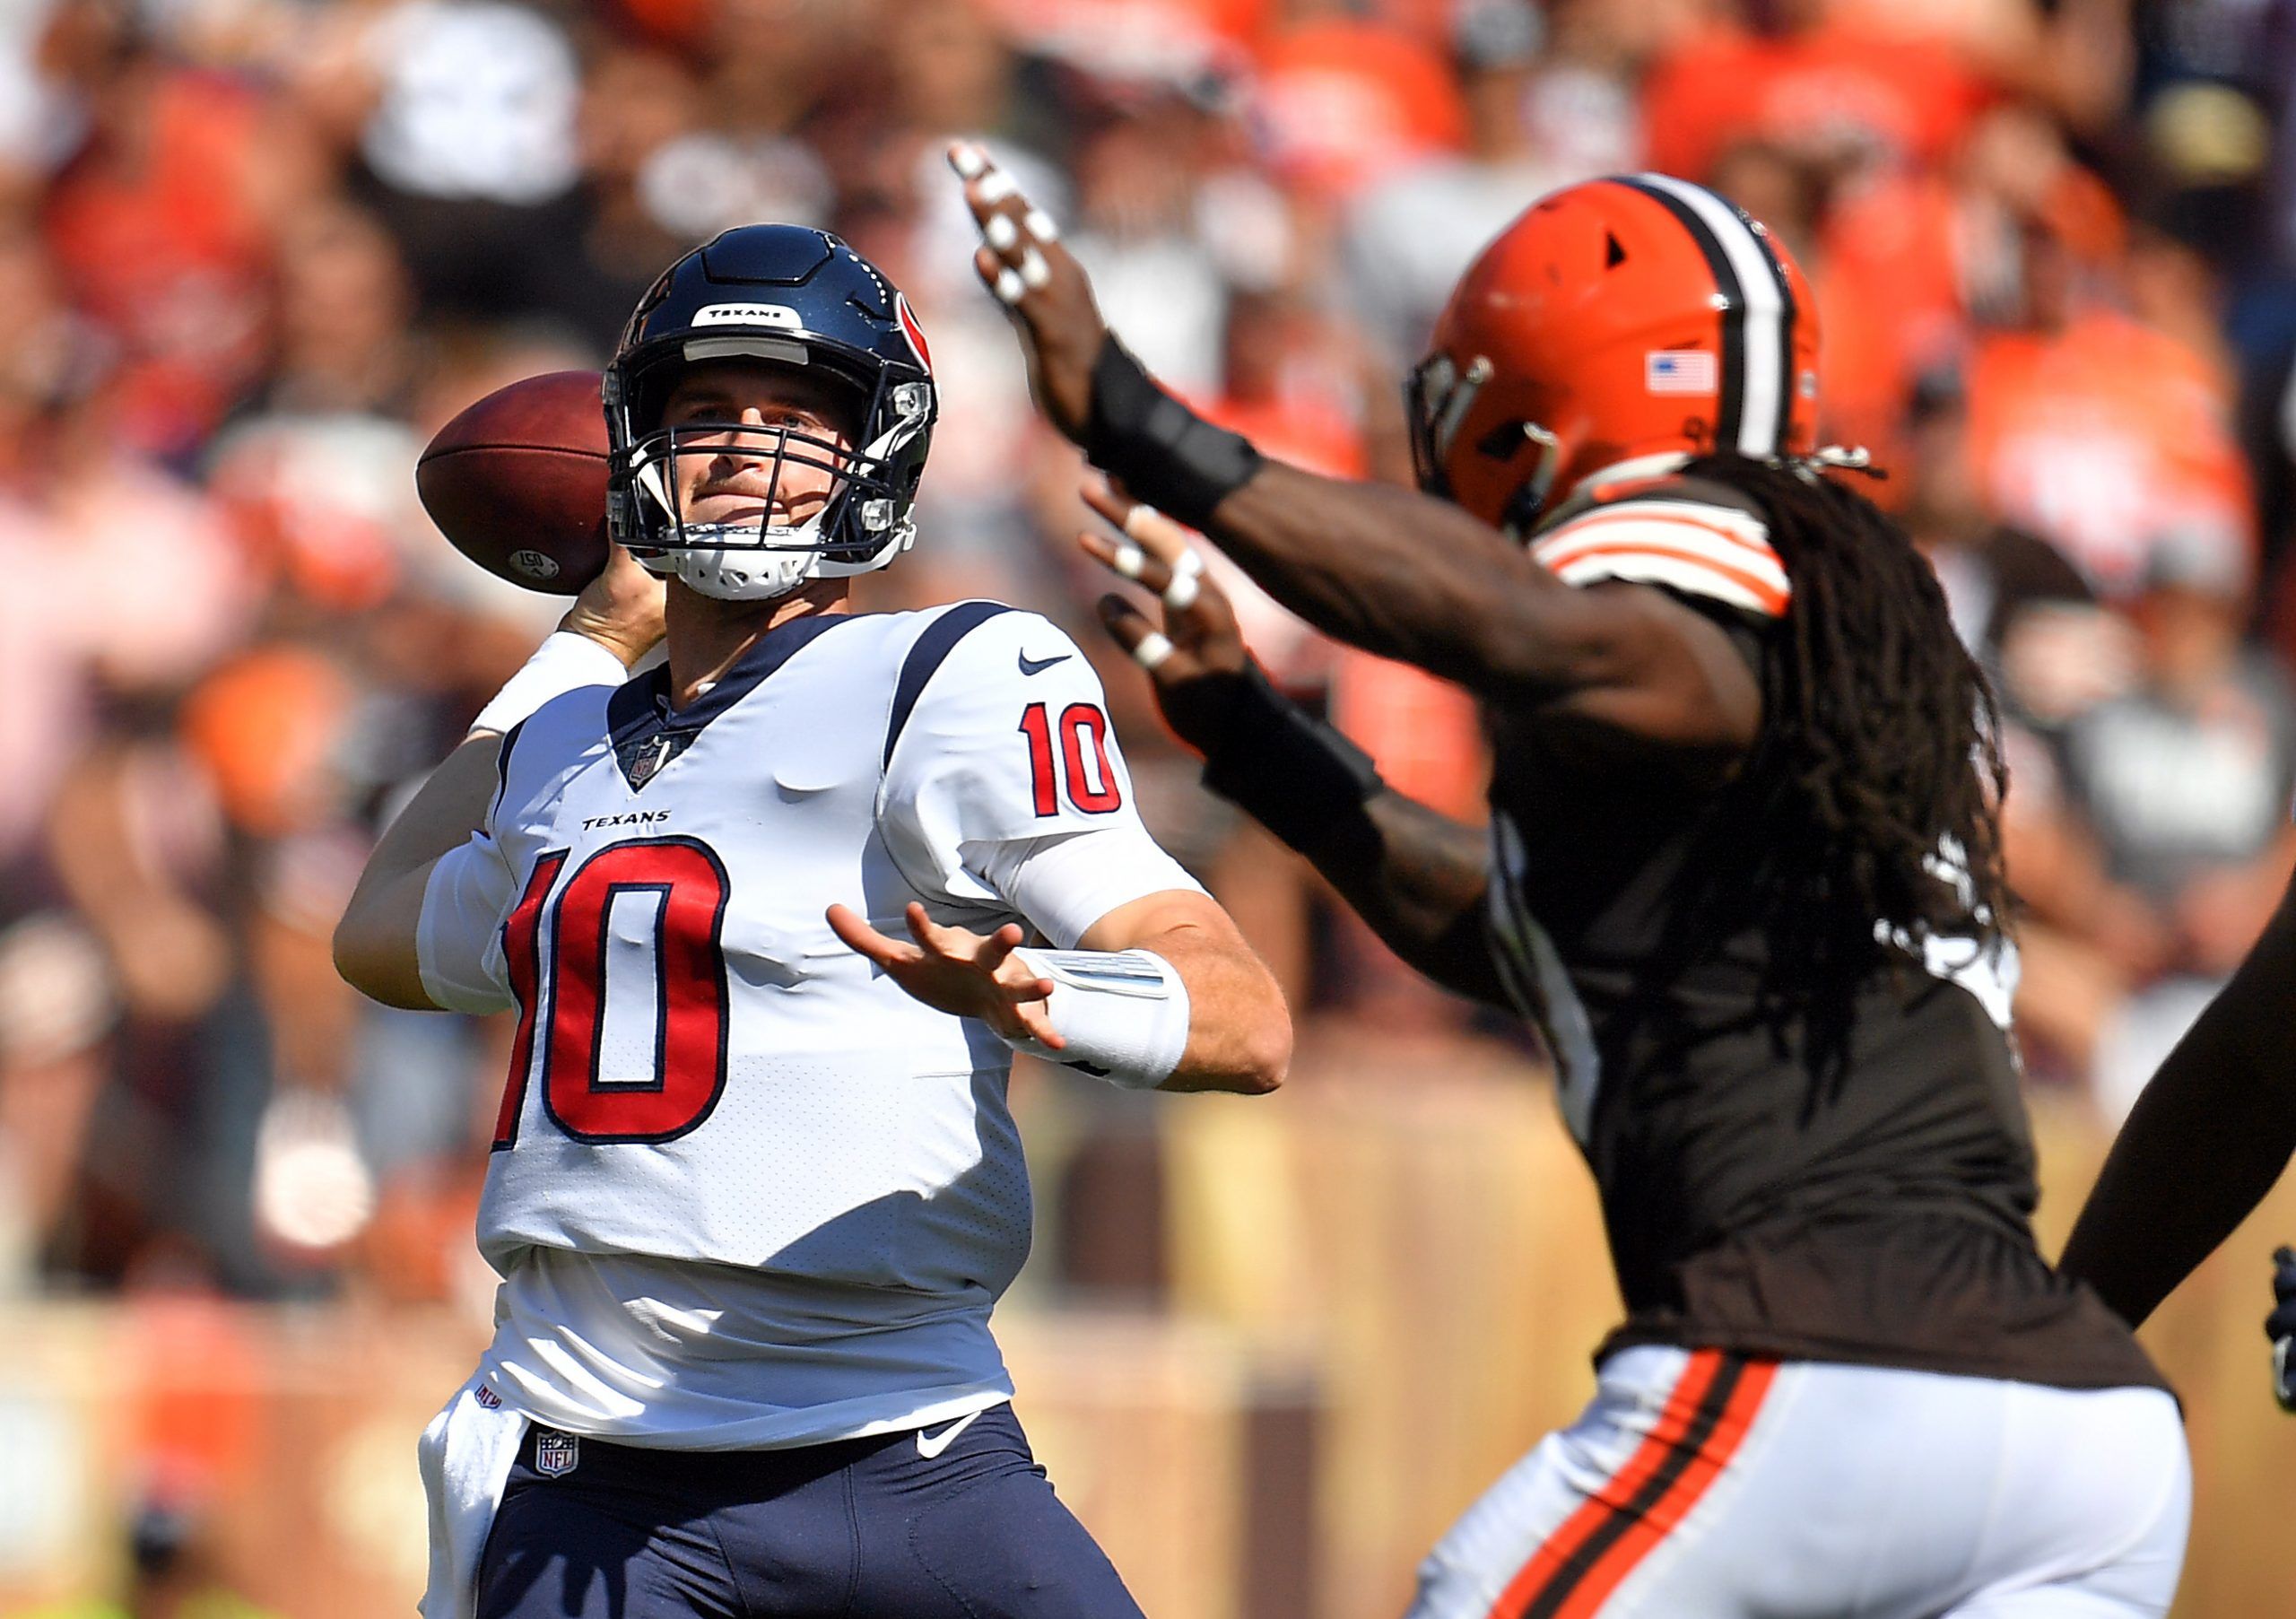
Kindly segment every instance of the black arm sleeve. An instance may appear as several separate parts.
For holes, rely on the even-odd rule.
[[[1221,704],[1224,717],[1204,770],[1205,786],[1244,809],[1313,864],[1380,938],[1405,962],[1453,992],[1492,1005],[1508,1005],[1490,958],[1482,920],[1488,875],[1487,846],[1483,830],[1453,820],[1388,788],[1363,750],[1275,692],[1255,664],[1231,681]]]
[[[2296,886],[2292,888],[2256,947],[2224,989],[2167,1058],[2134,1108],[2076,1223],[2060,1263],[2065,1273],[2088,1281],[2130,1325],[2137,1325],[2257,1206],[2296,1152]]]

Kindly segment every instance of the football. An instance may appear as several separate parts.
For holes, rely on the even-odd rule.
[[[528,589],[573,596],[603,570],[610,549],[606,528],[608,441],[596,370],[566,370],[528,378],[500,388],[465,409],[439,430],[418,459],[417,492],[432,521],[458,550],[489,571]]]

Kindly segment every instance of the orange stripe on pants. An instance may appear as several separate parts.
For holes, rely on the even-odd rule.
[[[1610,1595],[1691,1510],[1740,1447],[1775,1377],[1776,1362],[1729,1361],[1718,1351],[1693,1352],[1657,1423],[1626,1464],[1544,1542],[1491,1609],[1489,1619],[1523,1619],[1535,1610],[1540,1619],[1592,1619]],[[1712,1397],[1727,1368],[1735,1381],[1718,1406]],[[1645,1500],[1661,1472],[1671,1467],[1674,1472],[1655,1496]],[[1607,1541],[1589,1562],[1582,1554],[1599,1535]]]

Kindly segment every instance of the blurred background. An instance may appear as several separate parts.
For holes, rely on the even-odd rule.
[[[602,361],[635,296],[674,255],[726,225],[780,218],[839,231],[908,290],[940,362],[944,401],[914,553],[863,585],[872,608],[990,594],[1050,613],[1101,651],[1074,534],[1076,459],[1032,421],[1011,337],[968,267],[971,230],[939,155],[952,135],[981,135],[1069,231],[1114,323],[1161,377],[1274,452],[1334,473],[1406,477],[1397,381],[1479,244],[1551,187],[1645,165],[1714,184],[1782,232],[1812,275],[1825,330],[1828,437],[1870,446],[2013,715],[2010,874],[2028,901],[2022,1014],[2053,1250],[2131,1097],[2257,932],[2296,861],[2296,0],[0,0],[0,1613],[74,1616],[405,1615],[424,1566],[413,1439],[483,1343],[491,1288],[470,1235],[508,1029],[366,1005],[333,976],[326,938],[377,826],[563,606],[497,583],[450,552],[415,504],[411,467],[431,431],[505,380]],[[1150,823],[1235,911],[1301,1012],[1295,1077],[1270,1101],[1149,1099],[1035,1071],[1014,1081],[1041,1197],[1037,1258],[998,1317],[1040,1453],[1159,1619],[1375,1619],[1401,1611],[1417,1556],[1488,1481],[1592,1389],[1587,1354],[1615,1308],[1592,1195],[1524,1036],[1419,984],[1338,911],[1301,865],[1203,793],[1126,665],[1104,670]],[[2165,1310],[2148,1338],[2187,1396],[2200,1488],[2184,1616],[2296,1612],[2284,1535],[2296,1434],[2266,1397],[2264,1252],[2296,1228],[2286,1192]],[[1330,646],[1248,596],[1251,639],[1283,683],[1333,713],[1408,791],[1473,816],[1483,770],[1470,709],[1451,690]]]

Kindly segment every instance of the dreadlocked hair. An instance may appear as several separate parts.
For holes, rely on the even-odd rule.
[[[1766,868],[1755,889],[1771,965],[1766,996],[1804,1007],[1821,1050],[1847,1037],[1849,991],[1884,962],[1904,962],[1933,938],[1998,945],[2011,910],[2002,864],[1999,806],[2005,786],[1994,692],[1952,626],[1938,579],[1902,530],[1871,502],[1805,461],[1778,466],[1730,455],[1695,460],[1683,474],[1734,488],[1758,507],[1794,591],[1787,614],[1763,640],[1761,727],[1737,783]]]

